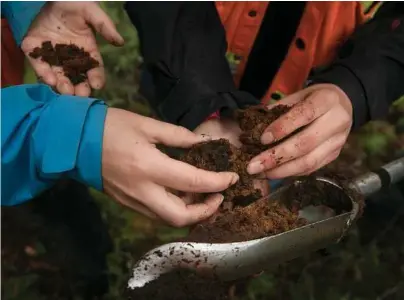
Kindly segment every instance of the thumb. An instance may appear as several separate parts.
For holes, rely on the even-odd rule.
[[[90,25],[110,43],[116,46],[121,46],[124,44],[124,40],[120,34],[118,33],[114,24],[107,14],[102,10],[97,3],[92,3],[91,5],[87,5],[85,10],[85,14],[84,14],[86,22]]]

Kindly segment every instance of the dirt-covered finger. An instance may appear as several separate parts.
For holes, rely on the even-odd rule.
[[[228,172],[213,172],[200,169],[186,163],[172,159],[161,153],[161,155],[154,155],[153,159],[149,159],[147,164],[147,170],[145,170],[152,180],[157,184],[177,190],[185,192],[207,193],[223,191],[237,182],[239,178],[236,173]]]
[[[175,227],[183,227],[197,223],[210,217],[216,212],[223,200],[223,196],[219,194],[215,194],[207,197],[205,201],[200,203],[186,205],[181,199],[174,195],[165,191],[163,193],[160,189],[159,202],[150,203],[149,208],[153,211],[169,224]]]

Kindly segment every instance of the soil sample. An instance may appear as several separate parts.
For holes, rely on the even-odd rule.
[[[290,110],[290,106],[279,105],[270,110],[260,105],[241,110],[236,111],[235,117],[239,125],[243,132],[240,137],[241,148],[237,148],[229,143],[227,139],[222,139],[205,142],[195,145],[188,150],[181,158],[181,160],[202,169],[218,172],[225,171],[229,171],[237,173],[240,178],[238,182],[223,192],[225,198],[223,208],[231,208],[234,206],[247,205],[261,198],[262,194],[260,190],[255,188],[254,181],[257,180],[257,176],[252,176],[247,173],[247,165],[254,156],[269,148],[261,143],[260,138],[266,127],[286,112]]]
[[[234,284],[231,282],[223,282],[210,278],[201,277],[187,270],[178,270],[173,272],[164,274],[158,278],[158,279],[147,284],[143,288],[129,289],[125,290],[126,299],[131,300],[173,300],[224,300],[231,299],[229,293],[230,287]]]
[[[56,44],[54,47],[50,41],[46,41],[42,43],[41,47],[37,47],[28,55],[35,59],[41,58],[41,60],[47,63],[51,66],[57,66],[62,68],[65,76],[70,80],[74,86],[87,80],[87,72],[92,69],[98,67],[99,63],[96,59],[92,58],[88,52],[74,44]]]
[[[242,151],[247,154],[250,159],[262,152],[268,149],[268,145],[262,145],[260,139],[265,129],[272,123],[282,115],[288,112],[291,108],[291,106],[282,105],[278,105],[269,110],[265,107],[260,105],[261,106],[255,106],[242,110],[236,111],[235,116],[242,131],[243,131],[239,138],[240,142],[243,144]],[[273,147],[278,143],[274,143],[269,146]]]
[[[260,190],[254,188],[254,177],[249,175],[246,169],[249,159],[241,150],[230,144],[228,140],[224,139],[220,139],[201,143],[193,146],[181,159],[181,160],[199,168],[216,172],[229,171],[237,173],[240,178],[238,182],[223,192],[226,202],[234,203],[236,205],[243,205],[248,204],[262,197],[262,194]],[[223,207],[232,208],[232,205],[225,205]]]
[[[199,224],[195,227],[185,239],[186,241],[193,242],[220,243],[224,243],[239,242],[261,238],[274,235],[306,225],[308,223],[303,219],[299,218],[298,210],[293,211],[276,201],[270,203],[267,198],[263,198],[250,205],[245,207],[236,207],[231,211],[218,215],[213,223]]]

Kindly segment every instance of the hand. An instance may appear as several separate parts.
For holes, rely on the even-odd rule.
[[[209,197],[203,202],[189,205],[167,189],[172,189],[186,192],[209,193],[217,193],[229,187],[239,179],[237,174],[228,172],[218,173],[201,170],[182,162],[170,158],[158,150],[154,144],[158,143],[170,146],[186,148],[207,139],[193,133],[182,127],[172,125],[137,115],[120,109],[108,108],[104,132],[103,147],[102,168],[104,191],[120,203],[148,216],[154,218],[160,218],[173,226],[180,227],[196,223],[211,216],[221,204],[223,196],[219,194],[215,194]]]
[[[36,73],[44,83],[56,88],[57,91],[63,94],[74,94],[80,96],[90,96],[91,88],[96,89],[102,88],[105,82],[105,77],[102,59],[100,54],[92,28],[102,35],[106,40],[115,45],[123,45],[124,41],[116,30],[115,26],[111,20],[99,6],[96,2],[66,2],[48,2],[42,9],[32,24],[23,41],[21,47]],[[51,66],[39,59],[33,59],[29,55],[35,47],[40,47],[43,42],[50,40],[53,45],[59,43],[68,44],[72,43],[84,48],[95,59],[99,61],[100,66],[88,71],[88,82],[84,82],[74,87],[70,81],[63,73],[60,67]]]
[[[209,136],[213,139],[225,138],[229,140],[230,143],[239,148],[242,146],[239,140],[239,137],[242,132],[237,123],[234,121],[226,119],[212,119],[203,123],[196,128],[194,132],[198,134],[204,134]],[[267,181],[260,180],[256,180],[254,183],[255,188],[260,189],[263,196],[269,195],[269,185]],[[193,195],[190,198],[189,194],[186,199],[192,199],[188,202],[196,201],[195,200],[197,196]]]
[[[286,137],[297,130],[302,129],[301,131],[286,139],[278,145],[252,159],[247,169],[249,173],[254,174],[265,171],[268,178],[277,179],[292,176],[300,176],[312,173],[337,158],[349,134],[352,124],[352,105],[346,94],[337,86],[330,84],[318,84],[303,90],[283,99],[276,104],[294,105],[290,111],[278,119],[266,128],[261,138],[263,144],[270,144]]]

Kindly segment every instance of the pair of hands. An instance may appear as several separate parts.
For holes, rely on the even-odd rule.
[[[102,171],[104,191],[118,202],[152,218],[161,219],[174,226],[181,227],[199,222],[215,213],[224,198],[219,192],[227,188],[238,180],[238,174],[228,172],[218,173],[205,171],[168,157],[156,148],[156,143],[178,147],[187,147],[207,139],[183,128],[161,122],[119,109],[108,108],[104,130],[102,161]],[[94,29],[113,45],[121,46],[124,42],[110,19],[96,2],[49,2],[42,9],[32,24],[21,46],[23,51],[40,79],[62,94],[68,94],[80,96],[89,96],[92,89],[101,89],[105,83],[105,75],[101,56],[99,52],[93,30]],[[87,72],[88,81],[74,87],[59,67],[52,67],[38,59],[33,59],[28,55],[33,49],[49,39],[53,43],[75,44],[89,52],[91,56],[100,62],[100,66]],[[174,190],[191,193],[210,193],[211,195],[201,202],[194,204],[190,197],[179,198]]]
[[[269,147],[271,143],[278,141],[288,136],[297,130],[305,126],[305,128],[279,144],[253,158],[247,167],[247,171],[251,174],[265,173],[268,179],[279,179],[287,177],[307,175],[323,167],[337,158],[345,143],[352,125],[352,105],[346,94],[337,86],[330,84],[317,84],[282,99],[269,107],[282,104],[292,106],[291,110],[279,118],[266,128],[261,138],[261,142]],[[195,132],[209,134],[214,138],[226,137],[235,145],[239,145],[238,137],[241,131],[237,124],[231,121],[209,120],[198,127]]]

